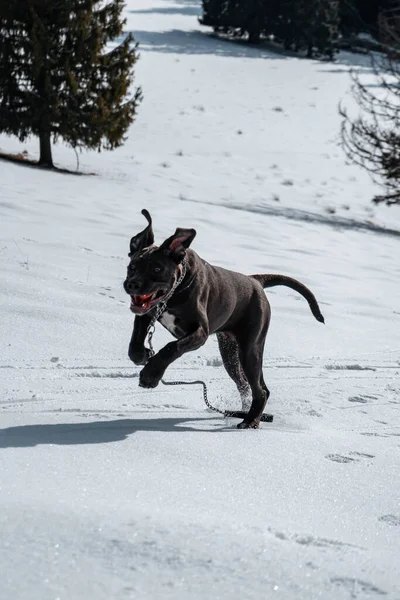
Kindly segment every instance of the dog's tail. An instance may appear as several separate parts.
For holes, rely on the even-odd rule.
[[[285,286],[290,288],[301,294],[307,301],[310,307],[311,312],[318,321],[325,324],[324,318],[320,310],[317,300],[313,294],[305,285],[293,278],[277,274],[256,274],[251,276],[261,284],[263,288],[266,288],[276,286]]]

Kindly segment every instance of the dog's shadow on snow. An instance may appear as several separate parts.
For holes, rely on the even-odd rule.
[[[160,418],[152,419],[128,419],[106,420],[87,422],[50,424],[24,425],[0,429],[0,448],[12,448],[33,447],[39,445],[73,445],[98,444],[122,441],[138,431],[161,432],[196,432],[233,431],[235,427],[227,423],[221,423],[221,419],[209,418],[187,419],[181,418]]]

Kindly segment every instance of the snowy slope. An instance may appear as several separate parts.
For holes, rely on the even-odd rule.
[[[400,209],[374,206],[369,201],[376,189],[362,170],[346,165],[338,143],[338,101],[350,102],[348,68],[358,64],[368,78],[368,66],[362,58],[342,53],[335,64],[306,61],[216,39],[197,24],[198,1],[129,0],[127,10],[128,27],[142,44],[136,82],[143,87],[144,101],[125,146],[112,153],[85,153],[80,168],[91,176],[60,175],[0,162],[0,453],[0,598],[9,600],[198,599],[281,598],[286,600],[400,598],[400,460],[400,309],[399,276]],[[236,421],[225,421],[204,410],[200,387],[138,389],[137,372],[126,356],[133,321],[123,288],[129,237],[144,227],[143,206],[152,212],[157,242],[171,234],[177,225],[197,228],[194,249],[211,262],[246,272],[280,272],[299,278],[314,290],[326,319],[325,328],[314,320],[304,300],[283,287],[269,292],[273,313],[264,362],[265,378],[271,390],[269,408],[276,420],[257,431],[236,431]],[[205,379],[212,402],[222,407],[239,406],[235,390],[220,364],[216,341],[211,338],[202,349],[181,359],[168,372],[168,379]],[[56,163],[74,169],[75,153],[59,144],[55,149]],[[0,151],[21,151],[19,141],[1,136]],[[170,338],[160,327],[155,337],[157,347]],[[38,143],[32,139],[23,146],[35,157]]]

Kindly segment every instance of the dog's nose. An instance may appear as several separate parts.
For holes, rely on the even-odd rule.
[[[125,290],[128,294],[133,295],[137,292],[139,288],[139,283],[134,280],[130,279],[128,280],[129,279],[125,280],[124,285]]]

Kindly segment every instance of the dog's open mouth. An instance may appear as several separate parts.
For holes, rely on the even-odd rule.
[[[132,312],[138,312],[145,311],[158,302],[163,298],[165,294],[165,290],[158,290],[150,294],[131,296],[131,304],[130,309],[131,307]]]

